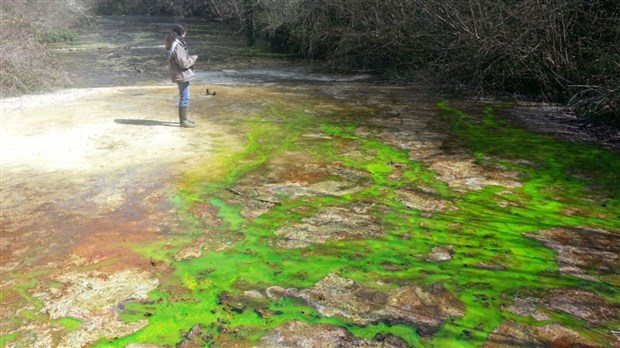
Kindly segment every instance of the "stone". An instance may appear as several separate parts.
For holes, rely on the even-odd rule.
[[[465,307],[456,297],[449,292],[441,284],[434,284],[430,291],[416,285],[408,286],[402,288],[398,288],[389,292],[389,305],[381,313],[387,323],[401,323],[415,327],[422,336],[430,336],[440,328],[444,321],[450,318],[464,315]]]
[[[481,261],[482,262],[477,262],[472,264],[471,266],[476,268],[489,270],[498,271],[505,270],[507,267],[505,265],[496,263],[487,262]]]
[[[175,348],[199,348],[209,346],[213,339],[212,335],[204,333],[205,328],[201,325],[196,325],[183,334],[181,341],[175,345]]]
[[[342,327],[324,324],[311,324],[299,321],[294,321],[282,325],[275,329],[268,332],[260,341],[257,347],[264,348],[400,348],[409,347],[409,345],[401,339],[392,335],[384,335],[378,337],[374,340],[369,340],[355,337],[348,331]]]
[[[398,128],[388,128],[378,134],[379,138],[384,142],[400,149],[409,150],[409,159],[415,161],[422,161],[442,153],[441,147],[443,140],[448,136],[436,132],[430,131],[427,126],[422,121],[418,124],[412,125],[408,125],[407,129],[403,129],[402,125],[397,125]],[[378,124],[385,126],[385,120],[377,120]]]
[[[264,299],[265,297],[265,295],[261,292],[257,290],[247,290],[243,292],[243,295],[249,297],[257,299]]]
[[[275,231],[275,235],[283,237],[276,242],[277,246],[283,248],[300,248],[307,247],[314,244],[322,244],[329,240],[350,240],[375,238],[383,235],[384,233],[381,222],[370,214],[373,205],[363,204],[358,204],[354,205],[328,207],[321,210],[314,216],[302,219],[301,223],[286,224]]]
[[[592,229],[565,227],[560,227],[543,230],[536,234],[525,234],[526,237],[540,241],[546,246],[557,252],[556,259],[560,266],[560,273],[568,274],[589,280],[597,281],[599,276],[607,276],[620,282],[619,272],[620,268],[620,235],[601,229]]]
[[[519,347],[544,348],[548,347],[567,348],[575,347],[586,348],[602,348],[603,346],[591,343],[585,340],[576,332],[554,323],[545,325],[540,327],[517,323],[513,321],[505,321],[490,335],[483,348],[510,348]]]
[[[309,289],[285,289],[279,288],[275,294],[280,297],[294,297],[303,299],[310,305],[316,308],[318,312],[327,317],[336,316],[345,318],[356,325],[363,326],[374,323],[383,322],[389,324],[404,324],[414,327],[422,336],[429,336],[438,330],[446,319],[463,315],[465,310],[464,305],[441,285],[436,283],[429,290],[416,285],[396,288],[386,292],[379,291],[357,283],[332,272]],[[267,293],[270,297],[272,292],[268,289]]]
[[[567,313],[575,317],[586,321],[593,324],[601,324],[620,319],[620,305],[608,302],[594,293],[589,291],[577,289],[557,289],[550,292],[542,301],[543,306],[551,310]]]
[[[429,262],[437,262],[448,261],[452,259],[452,255],[454,252],[451,248],[443,247],[433,247],[429,253],[425,256],[425,260]]]
[[[303,196],[340,196],[361,191],[370,185],[370,181],[366,179],[371,175],[366,172],[323,162],[311,154],[300,152],[288,152],[270,159],[265,165],[265,169],[259,172],[247,175],[236,182],[234,186],[230,188],[226,200],[232,204],[238,204],[244,207],[240,214],[249,219],[255,218],[269,211],[283,199],[292,199]]]
[[[548,320],[551,318],[543,312],[538,309],[537,306],[539,301],[537,299],[529,298],[514,298],[514,304],[510,307],[508,309],[510,312],[521,316],[530,316],[536,320],[541,321]]]
[[[147,273],[127,270],[110,274],[97,271],[93,271],[85,273],[69,273],[59,276],[56,280],[65,286],[32,295],[43,302],[42,312],[47,313],[51,319],[57,319],[69,317],[82,321],[82,325],[76,330],[64,335],[57,346],[64,347],[78,347],[85,346],[101,338],[109,338],[125,336],[135,332],[147,325],[147,320],[129,323],[120,320],[119,315],[115,309],[121,307],[123,303],[132,300],[138,301],[147,299],[147,293],[156,288],[160,282]]]
[[[277,286],[273,286],[266,289],[266,293],[268,297],[272,299],[279,300],[288,296],[294,296],[295,293],[290,291],[288,289]]]
[[[500,186],[508,188],[514,188],[522,186],[517,180],[518,173],[498,170],[486,170],[476,163],[474,159],[461,155],[450,156],[435,157],[427,161],[430,165],[429,169],[436,171],[438,174],[437,179],[447,183],[450,188],[460,192],[465,192],[471,190],[479,190],[487,186]]]
[[[406,348],[413,347],[401,338],[392,334],[385,334],[379,333],[374,336],[373,340],[381,343],[380,347]]]
[[[2,340],[3,347],[12,348],[20,347],[39,348],[58,347],[69,348],[69,346],[58,345],[58,341],[53,338],[65,333],[63,333],[62,326],[45,323],[29,323],[26,325],[22,325],[19,329],[8,333],[11,334],[16,334],[23,333],[18,341],[14,341],[10,343],[7,341]]]
[[[222,251],[232,247],[237,242],[243,239],[244,235],[239,232],[221,231],[214,229],[193,240],[192,242],[184,246],[174,257],[175,261],[180,261],[191,258],[197,258],[203,255],[203,253],[210,251]]]
[[[408,190],[397,190],[395,193],[398,201],[404,204],[407,208],[419,210],[426,213],[443,212],[443,211],[456,209],[449,201],[432,192],[428,192],[420,189],[410,189]]]

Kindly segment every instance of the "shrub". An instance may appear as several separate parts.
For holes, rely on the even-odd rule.
[[[292,47],[297,47],[308,57],[325,60],[336,70],[369,70],[392,76],[430,76],[448,86],[454,86],[478,93],[510,93],[541,100],[569,103],[582,115],[605,118],[618,117],[617,99],[620,76],[620,13],[616,0],[585,1],[581,0],[526,0],[522,1],[494,0],[413,0],[409,1],[391,0],[264,0],[276,8],[285,8],[289,11],[278,17],[270,16],[257,17],[271,22],[260,27],[271,29],[286,25],[287,43]]]
[[[49,43],[60,42],[69,42],[77,40],[78,34],[66,28],[60,28],[53,31],[49,32],[44,35],[44,41]]]
[[[67,27],[80,21],[84,16],[84,8],[79,6],[77,2],[70,2],[63,0],[49,0],[36,2],[10,1],[0,3],[0,20],[2,28],[0,32],[0,93],[5,96],[44,90],[63,85],[68,82],[67,74],[59,69],[57,62],[51,53],[43,44],[44,42],[73,40],[77,38],[76,34]],[[87,3],[82,1],[83,6]]]

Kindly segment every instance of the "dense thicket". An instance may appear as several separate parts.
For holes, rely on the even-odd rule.
[[[0,94],[8,95],[31,92],[53,87],[68,82],[67,75],[57,68],[56,61],[43,44],[50,41],[71,40],[77,35],[67,28],[83,18],[84,9],[77,4],[70,4],[65,0],[49,0],[47,1],[0,1]]]
[[[389,0],[299,0],[286,21],[278,25],[285,28],[291,42],[308,56],[327,59],[335,69],[365,69],[402,78],[414,79],[429,75],[444,84],[469,90],[497,93],[514,93],[536,98],[573,104],[582,115],[603,117],[620,125],[620,7],[616,0],[525,0],[521,1],[499,0],[413,0],[409,1]]]
[[[429,76],[444,87],[456,88],[470,92],[512,94],[573,105],[581,115],[601,118],[620,125],[620,6],[616,0],[353,0],[180,0],[173,2],[161,0],[100,0],[101,9],[121,9],[135,13],[170,13],[183,16],[198,16],[229,20],[245,25],[249,43],[253,43],[256,33],[261,33],[270,40],[274,51],[300,53],[310,58],[324,60],[337,71],[363,70],[372,71],[407,84]]]
[[[430,77],[443,86],[478,93],[505,93],[570,104],[582,115],[602,118],[620,125],[620,5],[614,0],[299,0],[80,0],[103,14],[150,14],[200,17],[228,21],[245,27],[250,45],[257,37],[269,39],[274,50],[323,60],[336,71],[366,70],[374,72],[398,82],[409,83]]]

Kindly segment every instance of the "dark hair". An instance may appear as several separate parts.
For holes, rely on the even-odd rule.
[[[182,36],[186,31],[186,29],[182,24],[178,23],[173,25],[172,30],[175,33],[179,36]]]
[[[170,33],[168,34],[167,34],[164,40],[165,42],[165,48],[166,50],[170,50],[173,44],[177,37],[178,36],[174,33]]]

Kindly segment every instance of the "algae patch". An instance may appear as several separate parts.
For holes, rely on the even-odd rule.
[[[16,331],[25,338],[20,343],[38,346],[79,347],[91,344],[102,338],[113,338],[130,334],[143,328],[148,324],[146,320],[131,323],[127,323],[120,320],[120,314],[124,309],[125,304],[129,302],[147,300],[147,294],[158,286],[159,281],[149,274],[127,270],[111,274],[94,271],[83,273],[70,273],[59,276],[56,280],[60,286],[43,290],[32,295],[42,303],[42,309],[38,312],[46,315],[53,320],[57,320],[55,325],[43,325],[32,322]],[[31,336],[26,333],[31,332],[36,332],[36,336]]]
[[[566,294],[569,288],[586,287],[602,303],[598,311],[613,312],[619,297],[613,287],[586,276],[597,268],[583,267],[581,277],[590,282],[562,274],[551,250],[531,239],[557,243],[543,232],[552,226],[587,226],[591,229],[605,228],[613,240],[619,225],[599,217],[612,214],[613,198],[605,208],[582,196],[582,192],[594,193],[586,180],[548,174],[571,169],[571,158],[564,165],[552,157],[543,158],[527,153],[502,152],[502,141],[487,149],[472,144],[478,136],[487,136],[484,127],[494,124],[488,109],[485,123],[475,123],[475,117],[439,105],[439,110],[460,115],[453,127],[461,142],[446,147],[447,138],[427,120],[404,122],[396,129],[374,117],[381,107],[343,110],[330,98],[312,102],[323,105],[321,116],[298,111],[296,106],[284,102],[240,123],[246,133],[247,145],[219,164],[215,172],[226,173],[225,166],[231,166],[228,176],[212,181],[189,180],[186,210],[195,217],[198,207],[205,235],[197,239],[200,251],[173,263],[186,294],[170,284],[154,297],[168,305],[148,305],[149,325],[135,335],[119,340],[118,344],[139,341],[150,342],[149,337],[157,334],[171,344],[184,341],[176,334],[161,336],[164,331],[188,332],[197,327],[210,344],[285,345],[296,339],[318,345],[333,341],[346,346],[374,345],[387,337],[393,346],[448,346],[457,341],[463,346],[491,345],[503,331],[527,336],[525,343],[544,344],[550,330],[572,342],[606,342],[606,333],[616,320],[613,315],[598,323],[594,330],[582,330],[577,312],[570,312],[554,294]],[[529,135],[504,126],[509,145]],[[527,326],[531,315],[553,323],[540,330]],[[540,137],[548,151],[560,151],[562,145]],[[581,156],[581,147],[575,146],[575,156]],[[598,262],[599,272],[610,268]],[[228,240],[224,249],[216,240]],[[457,156],[451,148],[460,145]],[[261,140],[270,132],[270,141]],[[592,256],[599,260],[605,253]],[[199,190],[200,198],[191,192]]]
[[[170,202],[180,222],[158,242],[134,247],[154,265],[163,265],[171,273],[150,291],[113,307],[129,330],[115,338],[102,333],[96,345],[104,347],[200,346],[295,346],[299,341],[315,347],[334,343],[344,346],[493,347],[505,336],[531,346],[565,342],[593,346],[612,345],[618,305],[616,244],[619,231],[617,193],[618,175],[607,170],[620,165],[618,156],[583,145],[567,144],[512,128],[495,115],[497,109],[488,107],[480,116],[430,101],[411,107],[411,90],[348,86],[321,89],[299,86],[294,91],[277,88],[245,88],[231,100],[213,101],[212,122],[234,132],[240,141],[215,147],[214,154],[185,172]],[[53,324],[71,334],[85,331],[91,320],[88,310],[66,313]],[[250,113],[231,113],[238,101],[248,101]],[[46,303],[63,302],[63,295],[38,297]],[[58,279],[71,290],[78,281]],[[516,143],[526,143],[529,151],[516,151]],[[57,309],[44,305],[51,318]],[[197,108],[207,105],[206,100],[197,100]]]

